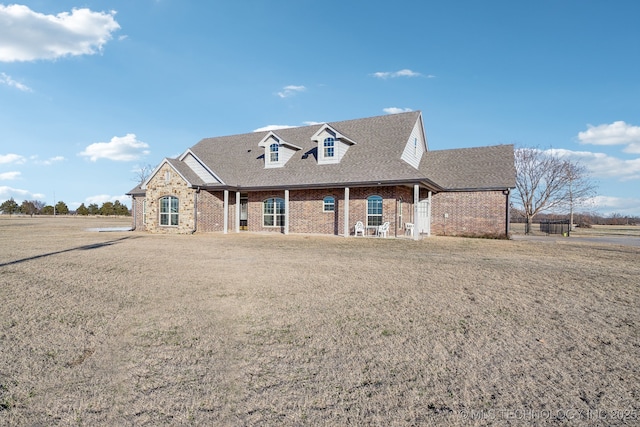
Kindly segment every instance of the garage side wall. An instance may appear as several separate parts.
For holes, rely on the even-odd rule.
[[[507,217],[506,205],[508,198],[502,191],[479,191],[477,192],[449,192],[434,194],[432,201],[432,217],[431,230],[434,235],[464,236],[491,237],[506,237]]]

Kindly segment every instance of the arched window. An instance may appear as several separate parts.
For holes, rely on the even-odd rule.
[[[329,137],[324,140],[324,157],[327,158],[333,158],[334,156],[335,139],[333,137]]]
[[[325,196],[323,200],[323,212],[334,212],[335,210],[335,198],[332,196]]]
[[[381,196],[374,195],[367,198],[367,226],[377,226],[382,225],[382,218],[383,200]]]
[[[160,226],[177,226],[179,218],[179,201],[177,197],[171,196],[165,196],[160,199]]]
[[[280,198],[269,198],[264,201],[263,206],[263,225],[266,227],[276,226],[280,226],[280,227],[285,225],[285,203],[284,199]]]
[[[274,143],[270,145],[270,162],[273,163],[277,163],[279,160],[279,144],[275,143]]]

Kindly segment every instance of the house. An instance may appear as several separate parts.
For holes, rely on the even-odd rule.
[[[165,158],[145,181],[131,191],[134,229],[158,233],[243,232],[313,233],[352,236],[356,222],[361,221],[371,234],[378,225],[389,222],[389,236],[412,235],[416,239],[423,235],[478,235],[507,236],[509,231],[509,193],[515,186],[514,147],[509,145],[429,151],[420,111],[204,139],[176,158]]]

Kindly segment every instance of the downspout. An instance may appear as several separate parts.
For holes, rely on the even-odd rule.
[[[509,239],[510,223],[510,208],[509,204],[510,198],[510,189],[506,189],[502,191],[506,198],[505,205],[505,221],[506,219],[505,228],[505,237]]]
[[[200,191],[200,187],[197,187],[195,192],[194,195],[194,225],[192,230],[189,234],[194,234],[197,230],[197,223],[198,195]]]

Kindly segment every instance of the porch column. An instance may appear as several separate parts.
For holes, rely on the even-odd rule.
[[[419,195],[419,185],[415,183],[414,188],[414,225],[413,240],[419,240],[420,236],[421,226],[420,228]]]
[[[428,199],[429,203],[428,206],[428,217],[429,223],[427,229],[428,230],[427,235],[429,238],[431,235],[431,223],[432,213],[431,215],[432,207],[431,209],[432,203],[432,191],[429,191],[428,194]]]
[[[285,190],[285,220],[284,233],[285,235],[289,234],[289,217],[290,219],[289,210],[289,190]]]
[[[240,192],[236,190],[235,201],[235,232],[239,234],[240,228]]]
[[[229,196],[229,192],[228,190],[224,190],[224,202],[223,223],[223,230],[224,234],[228,234],[228,216]]]
[[[344,237],[349,237],[350,235],[349,218],[349,187],[345,187],[344,194]]]

